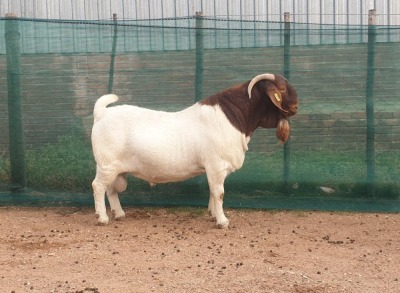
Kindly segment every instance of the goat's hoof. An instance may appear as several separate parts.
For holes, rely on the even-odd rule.
[[[98,220],[98,225],[103,226],[108,225],[109,221],[109,219],[106,215],[106,217],[99,217]]]
[[[215,212],[214,212],[210,209],[208,209],[208,215],[210,216],[210,220],[215,221],[216,221],[216,217]]]
[[[221,229],[228,229],[229,227],[229,221],[227,220],[221,223],[217,223],[219,222],[216,223],[216,228]]]
[[[125,219],[126,215],[124,211],[119,211],[121,212],[116,213],[118,212],[114,212],[114,216],[115,220],[119,221]]]

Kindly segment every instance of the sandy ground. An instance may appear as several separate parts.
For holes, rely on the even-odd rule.
[[[107,226],[97,226],[93,209],[79,208],[32,208],[4,207],[0,210],[0,292],[234,292],[400,292],[400,214],[377,214],[280,211],[228,210],[227,215],[231,223],[231,228],[227,230],[215,229],[205,209],[176,208],[172,209],[148,208],[126,208],[127,218],[123,221],[113,221]]]

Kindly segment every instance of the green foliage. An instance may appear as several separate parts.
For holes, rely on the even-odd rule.
[[[7,187],[7,182],[9,181],[10,173],[10,163],[9,159],[5,156],[5,152],[0,154],[0,190],[6,189]]]
[[[26,157],[27,165],[27,172],[28,186],[34,188],[44,190],[73,191],[89,191],[91,188],[91,182],[95,175],[95,164],[92,153],[90,143],[79,135],[71,134],[60,137],[57,143],[48,145],[39,150],[33,150],[27,151]]]

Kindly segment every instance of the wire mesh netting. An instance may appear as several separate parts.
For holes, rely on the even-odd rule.
[[[297,89],[300,103],[298,114],[291,118],[292,133],[289,143],[284,146],[277,142],[274,129],[259,129],[253,134],[243,168],[229,176],[225,184],[225,205],[234,207],[343,209],[399,211],[400,179],[400,65],[400,26],[335,26],[272,22],[226,20],[195,17],[136,21],[51,21],[24,19],[0,19],[0,31],[4,32],[4,41],[0,43],[0,67],[4,73],[0,77],[0,169],[0,204],[55,205],[92,205],[91,182],[95,175],[95,166],[90,143],[93,105],[100,96],[113,90],[120,98],[120,103],[128,103],[158,110],[177,111],[221,90],[249,80],[260,73],[269,72],[285,75]],[[121,194],[122,204],[149,205],[206,205],[208,201],[208,187],[205,175],[182,182],[159,185],[152,188],[145,182],[130,177],[127,191]]]

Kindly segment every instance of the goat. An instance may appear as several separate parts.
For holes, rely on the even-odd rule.
[[[128,173],[153,184],[182,181],[201,174],[206,173],[210,191],[208,208],[218,228],[228,228],[229,222],[223,212],[224,180],[229,174],[242,167],[251,136],[257,127],[276,128],[276,136],[283,144],[289,138],[290,127],[287,118],[296,113],[298,104],[296,91],[283,76],[266,73],[257,76],[245,83],[226,89],[195,104],[181,111],[175,112],[156,111],[129,105],[121,105],[107,108],[108,105],[117,101],[118,97],[113,94],[104,95],[97,100],[94,107],[94,121],[91,138],[94,157],[96,161],[96,176],[92,183],[94,195],[95,208],[99,224],[106,225],[109,221],[106,211],[105,198],[106,192],[113,215],[117,220],[126,217],[122,208],[117,193],[126,190]]]

